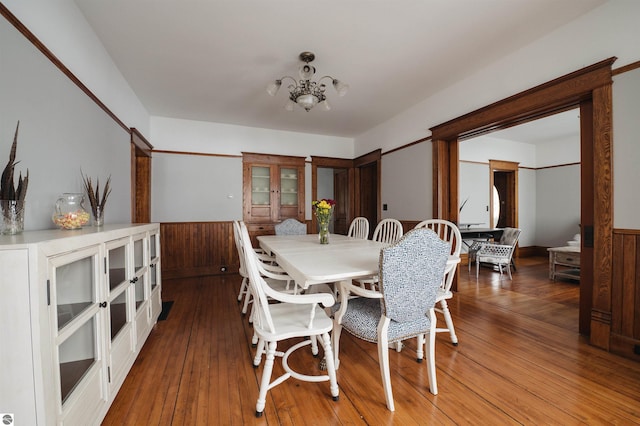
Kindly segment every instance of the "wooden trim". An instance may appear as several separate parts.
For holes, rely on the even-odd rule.
[[[447,186],[447,179],[457,186],[458,168],[451,160],[452,150],[456,150],[459,138],[480,134],[533,120],[567,108],[581,106],[581,145],[585,147],[585,134],[590,134],[593,142],[593,161],[586,165],[582,156],[581,181],[586,170],[594,169],[594,185],[585,187],[592,189],[593,206],[589,206],[589,198],[582,197],[581,210],[593,208],[594,263],[584,265],[585,272],[591,269],[596,273],[592,282],[581,282],[587,292],[591,284],[598,283],[590,290],[594,297],[593,304],[586,312],[591,314],[591,344],[604,349],[609,349],[611,307],[610,296],[612,281],[612,192],[611,132],[612,110],[611,88],[612,84],[611,67],[616,58],[612,57],[462,116],[431,128],[433,145],[433,176],[434,218],[448,212],[457,219],[457,215],[449,206],[458,204],[457,194]],[[593,108],[592,115],[581,105],[588,101],[592,102]],[[594,122],[590,130],[587,126],[590,121]],[[585,314],[581,308],[581,316]]]
[[[353,167],[359,167],[375,162],[379,162],[381,158],[382,154],[381,153],[381,149],[377,149],[371,152],[355,158],[353,161]]]
[[[426,142],[431,140],[431,136],[429,136],[419,140],[406,144],[382,153],[382,156],[384,156],[400,150],[402,150],[421,143]]]
[[[382,208],[381,195],[381,149],[378,149],[358,157],[353,160],[353,164],[355,171],[354,181],[355,189],[354,187],[355,200],[361,199],[361,173],[360,168],[373,163],[376,164],[377,181],[376,186],[376,222],[380,221]],[[354,216],[361,216],[362,214],[360,206],[357,202],[354,212]]]
[[[519,206],[518,197],[518,177],[519,163],[515,162],[500,160],[493,160],[489,159],[489,169],[490,207],[490,229],[496,226],[493,219],[494,197],[492,188],[494,187],[494,171],[502,171],[513,172],[513,177],[508,186],[508,192],[513,197],[513,201],[510,205],[510,209],[507,213],[507,222],[511,227],[518,228],[518,210]]]
[[[131,128],[130,132],[131,136],[130,140],[131,148],[131,219],[133,223],[147,223],[151,221],[151,207],[152,163],[151,159],[153,147],[147,139],[135,128]]]
[[[170,154],[175,155],[183,155],[204,156],[223,157],[230,158],[243,158],[243,155],[220,154],[209,153],[193,152],[182,151],[162,150],[153,150],[154,153]]]
[[[149,141],[135,128],[130,128],[131,136],[131,141],[135,146],[137,151],[139,151],[138,155],[142,155],[150,157],[152,156],[153,147]]]
[[[530,170],[535,171],[547,169],[558,168],[577,165],[580,166],[582,162],[574,162],[572,163],[568,163],[553,165],[552,166],[534,167],[524,166],[518,165],[518,170]],[[489,166],[489,162],[477,161],[463,160],[459,160],[459,163],[470,164],[484,165]]]
[[[282,155],[255,153],[243,152],[242,154],[243,162],[253,163],[270,164],[285,165],[304,166],[306,157],[302,157]]]
[[[318,167],[346,169],[348,170],[348,192],[349,204],[347,207],[347,220],[350,222],[355,216],[355,203],[356,197],[355,195],[354,160],[319,156],[311,156],[312,188],[312,200],[318,200],[317,187],[317,171]],[[317,229],[316,217],[312,213],[312,218],[309,225],[310,229]]]
[[[610,323],[606,321],[611,315],[612,263],[612,241],[613,217],[612,210],[613,200],[611,132],[612,134],[612,88],[610,84],[593,90],[593,150],[594,180],[593,194],[594,206],[593,212],[594,218],[593,270],[594,276],[593,299],[592,312],[599,312],[604,315],[592,315],[591,330],[591,343],[609,351]]]
[[[11,13],[7,7],[0,3],[0,14],[20,32],[48,59],[81,90],[92,100],[110,117],[121,127],[130,134],[130,128],[122,121],[85,85],[42,43],[16,16]]]
[[[640,235],[640,229],[631,229],[617,228],[612,230],[614,235],[618,234],[631,235]]]
[[[612,70],[612,76],[614,76],[634,70],[638,68],[640,68],[640,61],[637,61],[632,63],[625,66],[620,67],[616,69]]]
[[[530,168],[531,169],[536,171],[539,170],[550,169],[563,167],[572,166],[576,166],[574,165],[580,166],[582,162],[575,162],[571,163],[567,163],[549,166]],[[521,167],[521,169],[527,169],[527,167]]]
[[[612,83],[611,74],[611,66],[617,58],[613,57],[597,63],[494,103],[482,108],[431,128],[433,140],[448,140],[474,136],[509,127],[515,123],[522,124],[569,108],[578,104],[581,99],[589,97],[592,91],[597,88]]]

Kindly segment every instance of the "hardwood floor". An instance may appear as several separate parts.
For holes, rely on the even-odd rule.
[[[228,425],[251,424],[291,425],[360,424],[376,425],[393,424],[561,424],[640,424],[640,364],[590,346],[585,338],[578,335],[578,284],[570,281],[549,282],[546,257],[521,259],[511,281],[488,269],[481,269],[479,281],[461,265],[459,287],[450,305],[460,344],[454,348],[446,333],[438,333],[436,350],[438,396],[429,393],[426,366],[415,362],[415,339],[408,341],[401,353],[390,351],[392,381],[396,410],[393,414],[386,408],[377,359],[376,346],[343,333],[341,343],[341,366],[338,372],[340,401],[332,401],[327,382],[308,383],[290,379],[269,391],[264,416],[257,420],[254,414],[261,368],[252,368],[251,329],[236,300],[240,281],[237,275],[213,276],[163,282],[163,300],[175,301],[167,320],[157,323],[104,421],[104,425]],[[312,358],[309,351],[301,350],[292,357],[290,364],[317,371],[318,359]],[[273,374],[281,371],[278,359]]]

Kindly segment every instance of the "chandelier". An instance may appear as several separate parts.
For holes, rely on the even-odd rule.
[[[299,56],[300,60],[304,62],[300,67],[299,71],[300,79],[299,81],[290,76],[285,76],[278,79],[268,85],[267,90],[270,96],[275,96],[282,84],[283,80],[288,79],[293,82],[288,86],[289,94],[289,99],[285,105],[285,110],[292,111],[295,103],[309,112],[317,103],[325,110],[330,110],[331,108],[326,98],[325,93],[326,85],[321,81],[329,79],[339,96],[344,96],[349,89],[348,85],[330,76],[323,76],[317,82],[310,79],[315,75],[316,69],[310,63],[315,59],[315,55],[310,52],[302,52]]]

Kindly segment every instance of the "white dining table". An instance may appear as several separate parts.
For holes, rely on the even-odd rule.
[[[281,236],[271,235],[257,237],[260,247],[266,252],[276,256],[276,261],[302,288],[307,289],[310,285],[345,281],[377,275],[379,271],[379,262],[380,250],[389,244],[334,234],[330,235],[330,244],[320,244],[317,234]],[[450,256],[447,265],[447,269],[454,267],[461,261],[459,257]]]
[[[310,285],[343,281],[366,277],[378,274],[379,258],[380,252],[387,244],[335,234],[330,235],[330,244],[320,244],[317,233],[308,235],[284,236],[267,235],[257,237],[260,247],[268,253],[275,255],[277,263],[303,288],[307,289]]]

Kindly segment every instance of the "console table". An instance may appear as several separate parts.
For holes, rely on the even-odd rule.
[[[548,248],[549,256],[549,277],[552,281],[559,277],[580,280],[580,247],[565,246],[565,247]]]

